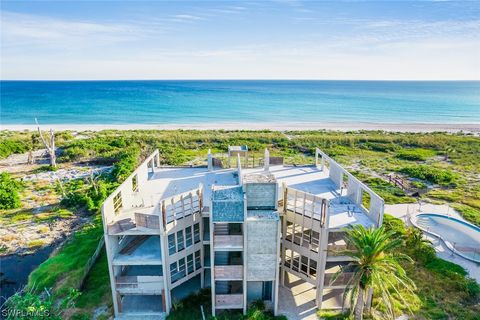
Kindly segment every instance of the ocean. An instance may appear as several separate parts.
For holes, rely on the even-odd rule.
[[[148,124],[253,123],[294,123],[298,125],[304,123],[344,123],[359,122],[403,124],[407,123],[480,124],[480,81],[280,81],[258,80],[177,81],[0,81],[0,124],[33,124],[36,117],[43,124]]]

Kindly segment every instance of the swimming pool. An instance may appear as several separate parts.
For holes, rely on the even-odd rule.
[[[480,228],[467,222],[447,216],[438,214],[425,213],[416,215],[412,220],[413,224],[420,229],[441,239],[447,246],[451,250],[457,254],[469,260],[480,263]]]

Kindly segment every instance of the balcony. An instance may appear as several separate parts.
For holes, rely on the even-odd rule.
[[[218,294],[216,295],[215,296],[215,305],[216,309],[239,309],[243,308],[243,294]]]
[[[215,280],[223,280],[227,281],[232,280],[243,280],[243,266],[241,265],[227,265],[223,266],[215,266],[214,269]]]
[[[163,276],[116,276],[116,287],[120,294],[161,294],[163,289]]]
[[[214,238],[213,244],[215,250],[243,250],[243,235],[215,235]]]

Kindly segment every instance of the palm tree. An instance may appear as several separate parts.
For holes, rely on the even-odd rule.
[[[402,260],[412,261],[409,257],[403,254],[396,252],[395,249],[402,245],[403,240],[397,236],[394,231],[386,231],[383,226],[377,229],[371,228],[368,229],[361,225],[357,225],[345,229],[345,236],[349,249],[340,251],[339,254],[349,257],[353,259],[346,267],[338,271],[333,277],[332,282],[335,282],[342,273],[348,272],[353,274],[348,282],[343,295],[343,301],[349,300],[351,308],[349,313],[354,314],[354,320],[359,320],[363,319],[364,308],[366,303],[369,292],[373,290],[374,294],[379,296],[385,307],[387,314],[393,319],[395,315],[393,305],[393,296],[395,292],[402,301],[404,305],[408,307],[408,303],[404,301],[399,291],[399,286],[411,292],[415,289],[415,285],[412,280],[408,278],[405,271],[399,262]]]

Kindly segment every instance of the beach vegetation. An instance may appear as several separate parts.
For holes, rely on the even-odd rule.
[[[22,188],[22,184],[18,181],[13,178],[8,172],[2,172],[0,175],[0,210],[12,209],[19,208],[21,205],[19,192]]]
[[[462,319],[475,320],[480,312],[480,285],[473,279],[469,278],[466,271],[461,266],[437,257],[433,248],[429,242],[420,237],[421,233],[410,227],[405,227],[403,221],[385,213],[383,226],[388,230],[393,231],[397,238],[403,239],[403,243],[395,250],[411,257],[415,263],[400,262],[409,278],[415,283],[416,289],[413,294],[408,290],[402,288],[398,291],[403,297],[411,302],[412,318],[417,319]],[[409,312],[402,304],[398,304],[394,307],[400,312]]]
[[[59,169],[55,166],[56,167],[49,165],[43,165],[33,170],[32,169],[32,173],[38,173],[47,172],[56,171]]]
[[[95,251],[100,240],[103,235],[103,229],[101,223],[101,218],[97,216],[94,222],[87,224],[73,234],[69,240],[59,249],[57,253],[45,261],[36,269],[30,274],[27,287],[38,293],[46,289],[51,290],[56,297],[64,297],[69,291],[72,288],[79,290],[84,273],[85,268],[88,261]]]
[[[396,153],[396,157],[400,159],[414,161],[424,161],[436,155],[436,151],[429,149],[418,148],[415,148],[411,149],[403,149],[399,151]]]
[[[16,293],[5,302],[5,308],[2,312],[2,315],[6,314],[5,319],[10,320],[16,319],[17,320],[34,320],[47,319],[58,320],[65,319],[66,310],[74,306],[75,301],[79,294],[78,290],[71,289],[66,296],[59,300],[55,299],[48,290],[44,292],[47,293],[40,296],[31,289],[24,289],[21,291]]]
[[[408,203],[412,203],[416,202],[416,199],[412,197],[407,195],[404,190],[380,178],[376,177],[371,177],[361,180],[365,183],[374,191],[381,197],[383,198],[386,204]]]
[[[459,176],[455,173],[448,169],[442,169],[438,168],[428,165],[415,165],[415,166],[402,167],[399,171],[411,177],[427,181],[432,183],[446,186],[454,184],[458,180]]]

